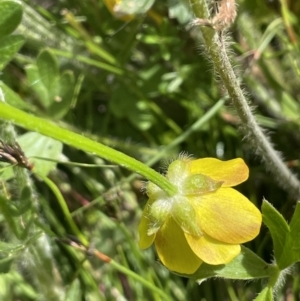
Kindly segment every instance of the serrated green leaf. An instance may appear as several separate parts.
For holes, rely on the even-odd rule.
[[[253,252],[246,247],[242,246],[242,250],[240,254],[229,263],[225,265],[214,265],[202,264],[198,270],[192,275],[187,277],[197,280],[199,282],[200,282],[208,278],[215,277],[219,277],[229,279],[234,279],[245,280],[262,278],[269,277],[272,273],[274,267],[268,264]]]
[[[273,301],[273,297],[272,288],[268,287],[265,287],[258,295],[254,300],[255,301]]]
[[[21,21],[22,17],[22,7],[20,2],[12,1],[1,1],[0,4],[0,38],[8,35],[14,31],[17,27]]]
[[[50,94],[54,95],[56,94],[54,90],[57,84],[59,76],[59,69],[57,60],[53,54],[48,50],[43,50],[39,55],[37,59],[37,65],[40,78],[40,79]]]
[[[280,213],[268,202],[265,200],[263,200],[262,209],[263,222],[267,225],[271,234],[273,242],[274,248],[275,257],[278,263],[279,260],[280,262],[280,259],[284,250],[285,246],[286,239],[289,234],[290,229],[287,223]]]
[[[23,36],[19,35],[12,35],[4,37],[0,40],[0,70],[2,70],[5,66],[13,57],[19,50],[22,46],[23,45],[25,40],[24,40]]]

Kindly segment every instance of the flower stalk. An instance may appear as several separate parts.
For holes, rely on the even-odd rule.
[[[62,128],[55,124],[47,120],[36,117],[8,105],[4,103],[0,102],[0,118],[11,122],[28,130],[32,130],[53,138],[81,150],[92,153],[128,169],[140,174],[160,187],[169,195],[172,195],[176,193],[176,187],[169,182],[166,178],[146,165],[135,159],[116,150],[81,135]]]
[[[234,106],[242,124],[241,128],[244,133],[245,137],[251,144],[252,149],[261,157],[270,173],[272,173],[278,184],[290,194],[294,199],[298,199],[300,196],[300,182],[288,168],[282,160],[279,153],[273,147],[271,143],[258,124],[253,114],[245,96],[240,86],[232,65],[226,51],[226,45],[223,31],[219,32],[209,27],[200,27],[206,44],[206,48],[215,68],[228,92]],[[210,19],[209,9],[206,1],[191,0],[191,6],[196,17],[201,20]],[[197,20],[193,23],[197,25]]]

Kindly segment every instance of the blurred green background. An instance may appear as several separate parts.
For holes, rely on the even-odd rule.
[[[251,145],[243,142],[243,137],[239,132],[240,123],[207,56],[199,30],[188,25],[193,17],[187,0],[156,1],[152,0],[123,1],[111,11],[102,0],[43,0],[22,1],[24,17],[15,33],[25,36],[25,43],[13,60],[6,65],[0,76],[0,85],[8,103],[41,117],[50,119],[61,125],[130,155],[162,172],[168,162],[184,150],[195,157],[214,157],[224,160],[242,157],[250,167],[250,179],[237,188],[259,207],[263,198],[272,203],[286,219],[291,219],[294,203],[269,174]],[[0,193],[15,203],[19,210],[13,218],[20,227],[21,234],[17,236],[12,222],[8,221],[1,204],[0,221],[1,240],[10,247],[0,253],[0,300],[10,301],[27,300],[163,300],[155,292],[97,259],[58,242],[55,238],[73,234],[65,218],[57,199],[44,183],[31,176],[36,203],[33,210],[21,209],[16,176],[9,175],[0,173]],[[193,281],[172,274],[158,263],[154,249],[140,251],[137,245],[137,228],[146,197],[142,190],[145,180],[119,167],[88,168],[51,163],[46,172],[62,193],[77,225],[95,248],[127,267],[166,293],[171,300],[253,300],[263,285],[263,281],[248,282],[211,279],[199,285]],[[228,47],[242,86],[255,110],[255,115],[274,145],[295,173],[299,172],[300,127],[300,46],[299,1],[277,1],[239,0],[238,5],[238,16],[229,33]],[[47,155],[58,160],[97,164],[110,164],[94,156],[69,147],[49,143],[54,152]],[[273,259],[271,238],[263,226],[259,237],[246,245],[268,262]],[[294,269],[294,278],[288,278],[278,295],[278,300],[300,300],[299,275],[297,265]],[[27,155],[45,154],[42,150],[43,136],[23,136],[23,129],[16,129],[20,144]],[[40,222],[34,225],[47,234],[34,241],[29,223],[28,229],[22,226],[22,220],[35,220],[37,215]],[[38,159],[35,164],[43,169],[46,162]]]

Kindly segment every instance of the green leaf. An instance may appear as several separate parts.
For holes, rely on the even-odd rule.
[[[146,101],[139,100],[136,95],[129,90],[130,89],[123,84],[119,84],[113,93],[112,97],[109,103],[109,107],[115,116],[121,118],[126,118],[137,128],[144,131],[149,129],[152,125],[154,121],[153,115],[148,106]]]
[[[5,66],[13,57],[19,50],[22,46],[23,45],[25,40],[24,40],[23,36],[19,35],[12,35],[4,37],[0,40],[0,70],[2,70]]]
[[[155,1],[156,0],[122,0],[121,2],[117,4],[114,8],[114,12],[119,15],[130,15],[143,14],[147,12],[151,7]]]
[[[13,243],[8,243],[1,241],[0,242],[0,253],[10,254],[11,255],[16,252],[23,248],[25,247],[21,244],[22,245],[11,244]]]
[[[291,221],[289,227],[290,225],[290,233],[291,239],[294,243],[293,244],[293,250],[299,252],[299,257],[300,255],[300,202],[297,202],[295,210]]]
[[[69,111],[74,91],[74,86],[75,82],[74,75],[72,71],[68,70],[63,73],[60,77],[59,82],[59,91],[58,95],[55,96],[54,101],[47,111],[47,113],[56,119],[60,119]]]
[[[62,143],[58,141],[35,132],[29,132],[17,138],[18,142],[28,158],[32,156],[36,156],[53,159],[54,160],[58,160],[60,155],[62,151]],[[54,169],[57,163],[50,161],[44,161],[40,159],[35,159],[33,158],[29,160],[34,164],[34,171],[42,175],[46,176],[53,169]]]
[[[273,301],[273,297],[272,288],[270,287],[265,287],[258,295],[254,300],[255,301]]]
[[[0,255],[1,260],[0,258],[0,274],[9,273],[10,271],[11,265],[13,262],[14,258],[12,257],[7,257],[5,254],[2,259]]]
[[[192,19],[193,15],[190,8],[187,4],[189,2],[183,0],[177,1],[169,0],[169,6],[168,4],[169,10],[169,17],[172,18],[176,18],[179,23],[181,24],[185,24],[189,22]]]
[[[274,251],[276,260],[278,267],[282,270],[286,268],[296,262],[300,260],[300,245],[299,241],[300,235],[299,236],[300,222],[300,207],[298,202],[291,222],[289,226],[281,215],[271,204],[264,200],[262,206],[263,220],[270,230],[273,241],[274,247]]]
[[[51,105],[51,102],[49,98],[49,94],[47,89],[41,80],[38,69],[36,65],[27,65],[25,69],[26,70],[27,78],[29,82],[30,86],[35,92],[40,100],[40,104],[46,109],[47,108]]]
[[[48,91],[49,93],[53,95],[53,99],[56,94],[57,90],[56,92],[59,76],[59,69],[57,60],[53,54],[48,50],[43,50],[39,55],[37,59],[37,65],[40,78],[40,79]],[[54,99],[51,100],[54,101]]]
[[[73,280],[67,291],[64,300],[67,301],[78,301],[82,300],[81,292],[80,283],[78,279]]]
[[[4,217],[6,222],[9,226],[9,227],[16,236],[16,237],[20,237],[21,236],[20,232],[23,230],[20,231],[20,227],[18,222],[12,215],[9,206],[11,202],[5,198],[0,194],[0,209],[1,213]],[[16,212],[18,211],[16,207]]]
[[[48,161],[40,159],[30,158],[31,157],[36,156],[45,158],[49,158],[53,160],[58,160],[60,155],[62,151],[62,143],[58,141],[35,132],[29,132],[19,137],[18,136],[17,141],[20,145],[25,155],[34,166],[34,171],[42,175],[47,176],[50,171],[55,168],[57,163],[52,161]],[[13,178],[14,174],[11,167],[2,172],[0,176],[1,181],[9,180],[9,179]],[[24,206],[26,204],[25,199],[23,201]]]
[[[187,276],[200,282],[208,278],[215,277],[219,277],[229,279],[234,279],[245,280],[263,278],[268,277],[271,275],[274,268],[273,266],[268,264],[253,252],[246,247],[242,246],[241,253],[229,263],[225,265],[209,265],[204,263],[200,267],[193,275]]]
[[[0,81],[0,88],[2,91],[3,96],[4,94],[4,101],[10,105],[17,108],[22,109],[31,109],[32,111],[32,106],[29,105],[21,99],[19,95],[9,88],[7,85]]]
[[[263,222],[266,224],[270,231],[272,238],[274,246],[274,251],[277,262],[279,261],[286,246],[285,245],[286,240],[287,236],[288,235],[290,230],[288,225],[284,218],[282,216],[270,203],[263,199],[262,210]]]
[[[0,4],[0,38],[8,35],[14,31],[17,27],[21,21],[22,17],[22,7],[20,2],[12,1],[1,1]]]
[[[292,219],[290,225],[290,232],[287,236],[285,241],[284,250],[280,258],[280,259],[275,258],[277,259],[277,263],[278,265],[281,269],[282,270],[296,262],[300,261],[300,245],[299,241],[300,235],[300,209],[299,202],[298,202]]]

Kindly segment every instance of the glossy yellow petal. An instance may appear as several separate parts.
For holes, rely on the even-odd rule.
[[[241,250],[240,245],[235,245],[223,243],[219,241],[214,239],[207,235],[203,235],[201,238],[196,238],[188,234],[185,234],[187,241],[193,252],[205,262],[212,265],[225,264],[229,262],[240,253]]]
[[[149,227],[149,222],[150,222],[148,217],[151,204],[155,201],[150,199],[149,199],[144,209],[140,223],[138,227],[139,235],[139,241],[138,243],[140,248],[143,249],[150,247],[154,240],[156,235],[155,234],[149,235],[151,236],[147,235],[147,234]]]
[[[237,185],[247,180],[249,174],[249,170],[247,166],[244,161],[240,158],[235,159],[227,161],[223,161],[213,158],[205,158],[201,159],[193,160],[189,162],[189,169],[191,174],[202,174],[208,176],[216,181],[224,181],[222,187],[229,187]]]
[[[254,239],[258,234],[260,230],[262,220],[262,216],[259,210],[243,195],[234,189],[230,188],[221,188],[215,192],[204,195],[196,201],[191,200],[197,213],[198,222],[202,231],[206,233],[210,236],[220,241],[228,243],[237,244],[243,243]]]
[[[183,233],[181,229],[174,220],[173,218],[169,218],[159,231],[157,232],[155,240],[155,244],[158,255],[161,261],[166,267],[172,271],[184,274],[192,274],[198,269],[202,262],[202,260],[195,255],[189,246]]]

